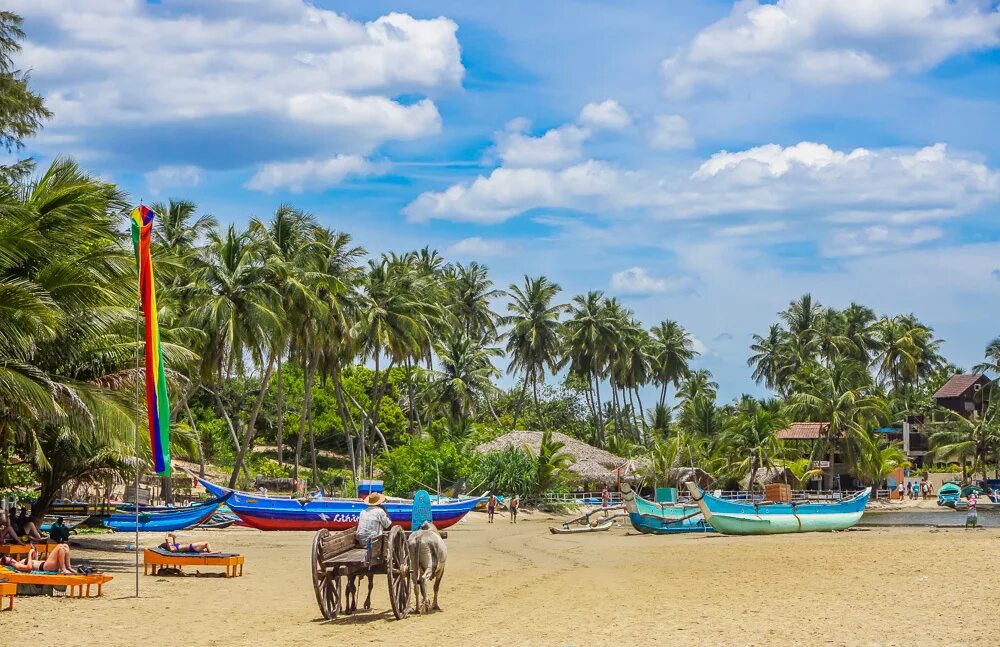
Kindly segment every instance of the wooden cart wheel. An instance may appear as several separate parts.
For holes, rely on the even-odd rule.
[[[404,531],[398,526],[393,526],[386,540],[387,544],[385,552],[386,570],[390,601],[396,619],[405,619],[409,612],[409,603],[411,592],[410,554]]]
[[[314,536],[311,559],[312,580],[317,601],[320,611],[327,620],[335,619],[340,609],[340,578],[329,574],[323,563],[322,548],[324,538],[329,535],[329,529],[322,529]]]

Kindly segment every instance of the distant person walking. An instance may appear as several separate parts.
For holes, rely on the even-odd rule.
[[[511,498],[509,505],[511,523],[517,524],[517,515],[519,510],[519,506],[520,502],[517,494],[514,494]]]
[[[601,495],[601,499],[602,507],[608,507],[610,504],[610,494],[608,488],[604,487]]]
[[[912,484],[912,492],[914,500],[919,500],[920,487],[919,482],[915,481]]]
[[[494,523],[494,517],[497,503],[497,499],[495,495],[491,494],[487,502],[488,523]]]
[[[968,500],[968,509],[965,527],[967,530],[970,526],[974,529],[977,525],[977,510],[978,496],[974,491],[970,493]]]

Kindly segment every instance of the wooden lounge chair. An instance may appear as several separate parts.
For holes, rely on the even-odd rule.
[[[29,544],[0,544],[0,555],[4,555],[18,559],[22,559],[28,555],[31,547]],[[54,543],[36,543],[35,548],[39,559],[44,559],[50,551],[55,549],[58,544]]]
[[[3,602],[6,597],[8,604],[7,610],[13,611],[14,606],[14,599],[16,595],[17,588],[16,584],[5,582],[0,582],[0,611],[3,611]]]
[[[67,592],[71,598],[94,597],[101,597],[103,584],[113,580],[112,576],[100,573],[67,575],[55,573],[34,572],[28,573],[19,572],[10,567],[0,567],[0,580],[17,585],[63,586],[67,588]],[[96,587],[96,594],[92,595],[92,587]]]
[[[245,557],[239,554],[223,553],[173,552],[161,547],[144,549],[144,574],[156,575],[159,568],[170,567],[181,570],[183,566],[221,566],[226,568],[226,578],[242,576]]]

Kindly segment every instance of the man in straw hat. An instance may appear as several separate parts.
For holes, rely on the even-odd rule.
[[[361,500],[369,507],[361,512],[355,538],[360,547],[367,547],[368,543],[379,536],[391,526],[391,519],[382,505],[387,498],[381,493],[373,492]]]

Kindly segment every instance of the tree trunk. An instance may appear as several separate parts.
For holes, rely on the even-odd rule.
[[[416,410],[413,383],[413,373],[414,367],[409,356],[404,358],[407,377],[407,383],[408,397],[410,412],[408,423],[409,427],[409,433],[414,436],[422,434],[422,427],[419,416]],[[414,419],[416,419],[417,427],[414,427]]]
[[[306,395],[307,402],[308,420],[307,420],[310,443],[311,462],[312,474],[311,481],[314,488],[318,485],[318,474],[315,437],[313,426],[313,418],[312,405],[311,388],[315,375],[315,370],[310,366],[310,375],[307,388],[309,389]]]
[[[357,482],[357,468],[354,443],[354,435],[350,432],[353,426],[353,420],[348,418],[350,414],[344,397],[339,366],[335,364],[333,368],[333,375],[335,395],[338,405],[338,412],[340,416],[345,435],[346,441],[351,463],[352,478]]]
[[[517,401],[515,404],[515,410],[512,427],[512,430],[517,431],[517,424],[520,413],[521,407],[528,384],[527,379],[527,374],[525,374],[522,386],[522,388]]]
[[[668,382],[664,381],[661,387],[661,390],[658,405],[661,408],[665,406],[665,398],[666,400]]]
[[[207,389],[212,393],[214,397],[221,416],[223,417],[231,434],[235,450],[237,454],[241,453],[241,448],[237,433],[234,425],[223,403],[217,386],[213,386],[211,389]]]
[[[236,460],[229,482],[229,488],[234,489],[237,481],[239,470],[243,466],[247,451],[249,451],[250,446],[254,439],[256,431],[256,422],[262,405],[265,398],[276,359],[275,354],[271,353],[262,379],[258,398],[252,410],[250,418],[248,423],[243,445],[238,454]]]
[[[533,375],[532,383],[533,397],[536,415],[536,421],[544,430],[545,425],[540,412],[540,408],[538,396],[537,383],[537,377]]]
[[[600,394],[600,376],[595,373],[594,378],[594,385],[595,389],[598,424],[599,431],[598,442],[599,446],[603,448],[605,443],[605,431],[603,419],[603,405]]]
[[[283,440],[284,406],[283,369],[282,358],[284,354],[284,347],[278,357],[277,364],[277,379],[278,383],[277,396],[277,447],[278,463],[280,467],[284,467],[283,456]]]
[[[638,402],[639,406],[639,417],[642,424],[643,434],[648,441],[649,432],[646,420],[644,414],[644,408],[641,399],[641,397],[638,386],[635,389],[636,398]]]
[[[189,408],[187,399],[185,398],[183,405],[191,427],[196,437],[196,441],[199,455],[199,478],[205,478],[205,467],[206,463],[204,454],[204,450],[196,424],[192,414]]]

